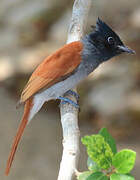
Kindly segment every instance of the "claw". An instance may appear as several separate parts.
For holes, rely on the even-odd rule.
[[[79,109],[79,105],[73,101],[71,99],[59,96],[57,99],[60,99],[62,104],[64,104],[68,103],[74,106],[74,107]]]
[[[78,102],[79,100],[79,96],[77,92],[76,94],[76,92],[72,90],[68,90],[64,95],[68,95],[69,94],[74,96],[75,97]]]

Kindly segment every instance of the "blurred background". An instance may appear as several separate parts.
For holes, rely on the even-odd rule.
[[[48,179],[55,180],[57,177],[62,150],[62,131],[60,121],[58,102],[53,101],[45,104],[41,111],[36,116],[26,129],[23,137],[18,149],[9,177],[4,177],[4,170],[12,142],[22,115],[23,107],[17,110],[15,107],[21,92],[33,70],[43,59],[58,48],[66,43],[68,27],[70,22],[73,1],[69,0],[1,0],[0,3],[0,144],[0,179],[3,180],[7,179],[12,180],[39,180]],[[139,169],[140,167],[140,0],[119,0],[115,1],[103,0],[95,0],[93,3],[85,32],[91,31],[90,25],[94,25],[98,16],[113,27],[120,35],[123,40],[129,46],[136,51],[137,55],[122,55],[102,65],[82,83],[78,87],[78,91],[80,95],[80,101],[81,111],[79,115],[79,124],[82,136],[89,134],[97,133],[101,127],[107,127],[110,132],[117,142],[118,150],[125,148],[130,148],[137,152],[136,166],[132,172],[136,179],[139,179],[140,173]],[[85,148],[81,145],[80,164],[79,168],[81,171],[86,169],[86,158]]]

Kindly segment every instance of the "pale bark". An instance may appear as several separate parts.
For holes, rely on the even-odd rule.
[[[68,104],[61,104],[60,108],[61,114],[61,120],[63,131],[63,150],[62,159],[60,164],[60,168],[58,178],[58,180],[72,180],[72,178],[76,171],[78,162],[79,150],[79,141],[80,133],[78,125],[78,109],[74,108],[72,105]],[[73,7],[72,17],[69,29],[67,43],[69,43],[75,41],[80,40],[83,35],[84,28],[86,24],[86,22],[88,15],[89,10],[92,0],[75,0]],[[76,98],[70,95],[66,96],[76,102]]]

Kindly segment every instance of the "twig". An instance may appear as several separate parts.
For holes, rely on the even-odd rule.
[[[80,133],[78,125],[78,109],[74,108],[72,105],[68,104],[61,104],[60,110],[61,112],[61,120],[63,131],[63,153],[59,171],[58,180],[72,180],[72,178],[76,171],[77,167],[79,150],[79,139]],[[75,0],[73,7],[72,17],[69,29],[67,43],[69,43],[75,41],[80,40],[83,34],[84,29],[86,22],[89,10],[91,3],[92,0]],[[66,96],[74,101],[76,101],[76,100],[72,95]]]

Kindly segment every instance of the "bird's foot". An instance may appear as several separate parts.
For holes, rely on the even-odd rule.
[[[64,104],[68,103],[72,105],[76,108],[79,109],[79,105],[70,99],[68,98],[59,96],[58,99],[60,99],[62,104]]]
[[[74,96],[76,99],[78,103],[79,101],[79,96],[77,92],[76,94],[76,92],[72,90],[68,90],[64,95],[69,95],[69,94]]]

